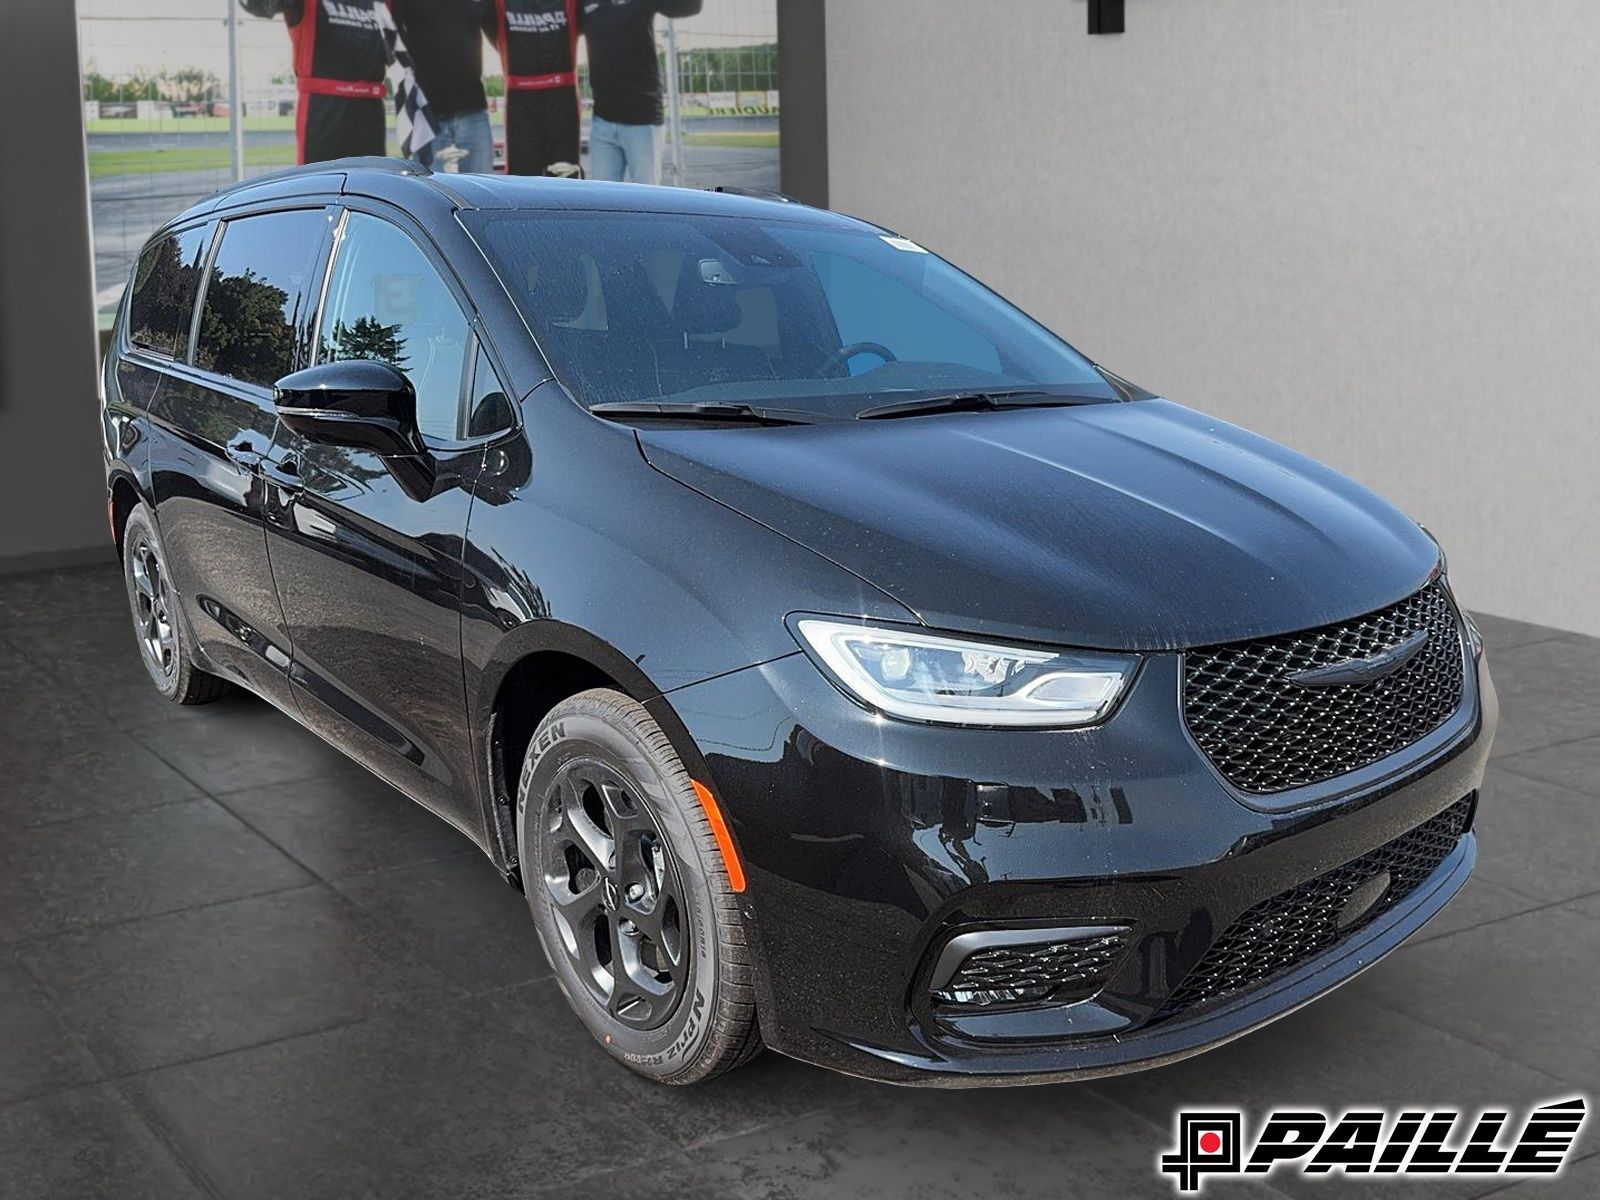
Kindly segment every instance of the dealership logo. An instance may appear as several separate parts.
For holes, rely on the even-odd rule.
[[[1561,1171],[1587,1115],[1587,1100],[1581,1097],[1537,1107],[1517,1122],[1508,1110],[1485,1110],[1469,1121],[1456,1110],[1416,1111],[1348,1110],[1336,1119],[1319,1110],[1276,1110],[1269,1114],[1246,1148],[1243,1114],[1227,1110],[1179,1111],[1175,1148],[1160,1157],[1160,1171],[1173,1176],[1178,1192],[1202,1191],[1206,1175],[1268,1175],[1282,1169],[1312,1175],[1333,1173],[1366,1174],[1556,1175]]]

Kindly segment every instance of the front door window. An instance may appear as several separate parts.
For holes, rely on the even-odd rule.
[[[381,218],[351,211],[340,244],[321,323],[317,360],[374,359],[388,362],[408,376],[416,392],[418,426],[425,437],[451,442],[465,436],[466,415],[462,403],[470,340],[467,320],[451,291],[419,246],[405,233]]]

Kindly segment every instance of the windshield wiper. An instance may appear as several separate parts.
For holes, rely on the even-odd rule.
[[[987,411],[1031,407],[1072,406],[1104,402],[1102,396],[1020,390],[1015,391],[963,392],[892,403],[868,408],[857,413],[857,419],[880,419],[946,412]]]
[[[588,407],[591,413],[607,417],[628,417],[728,421],[772,425],[812,424],[823,418],[819,414],[790,410],[759,408],[743,403],[715,402],[651,402],[619,401],[595,404]]]

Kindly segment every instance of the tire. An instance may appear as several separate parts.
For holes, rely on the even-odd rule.
[[[517,794],[518,852],[529,906],[547,958],[573,1010],[603,1048],[633,1071],[659,1082],[684,1085],[711,1078],[753,1058],[762,1047],[756,1013],[751,956],[734,892],[708,819],[680,758],[643,706],[616,691],[595,688],[558,704],[538,726],[524,758]]]
[[[168,575],[164,550],[149,510],[142,502],[134,507],[124,527],[123,542],[124,575],[140,658],[156,688],[171,702],[187,705],[210,703],[227,693],[227,682],[198,668],[190,634]]]

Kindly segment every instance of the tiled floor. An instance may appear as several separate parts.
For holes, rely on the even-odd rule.
[[[836,1076],[773,1056],[700,1089],[663,1089],[639,1081],[593,1048],[550,984],[521,900],[456,832],[362,773],[262,703],[239,696],[207,708],[173,710],[145,682],[126,627],[119,575],[110,569],[0,579],[0,1196],[502,1198],[546,1194],[630,1197],[1171,1196],[1155,1167],[1179,1103],[1220,1103],[1258,1113],[1268,1105],[1520,1105],[1600,1090],[1600,641],[1492,618],[1483,620],[1505,713],[1482,813],[1481,868],[1463,896],[1407,947],[1335,995],[1246,1039],[1171,1068],[1086,1085],[955,1093],[893,1089]],[[1583,1161],[1556,1184],[1437,1179],[1406,1194],[1592,1196],[1600,1187],[1600,1131],[1579,1142]],[[1396,1192],[1393,1180],[1332,1185],[1338,1195]],[[1255,1180],[1219,1195],[1273,1192]],[[1318,1190],[1280,1174],[1283,1191]]]

